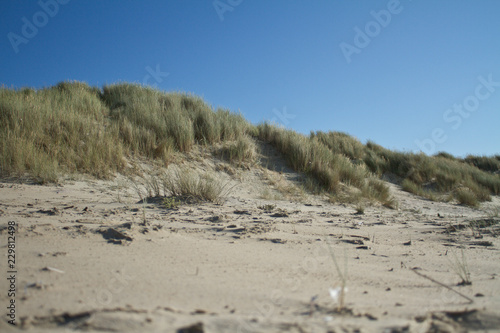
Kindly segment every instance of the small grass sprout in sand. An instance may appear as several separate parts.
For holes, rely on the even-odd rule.
[[[331,257],[335,267],[337,275],[340,281],[340,286],[335,288],[329,288],[329,293],[333,301],[337,303],[337,307],[336,312],[341,313],[346,310],[345,305],[345,295],[347,291],[346,282],[347,284],[347,273],[348,275],[347,266],[347,253],[344,247],[344,264],[343,271],[340,267],[331,244],[327,241]]]
[[[360,203],[359,202],[356,206],[356,214],[359,215],[363,215],[365,212],[365,208],[364,204]]]
[[[142,203],[142,214],[143,220],[142,224],[143,226],[147,226],[148,224],[146,216],[146,200],[143,200]]]
[[[455,251],[451,251],[451,252],[453,256],[453,260],[450,259],[451,267],[456,274],[458,275],[461,280],[461,282],[457,285],[471,285],[472,283],[470,279],[470,272],[465,254],[464,248],[462,247],[460,252],[460,258]]]
[[[144,195],[143,190],[138,181],[134,180],[132,177],[129,177],[129,181],[134,190],[138,196],[140,201],[142,202],[145,201],[146,197],[146,195]]]

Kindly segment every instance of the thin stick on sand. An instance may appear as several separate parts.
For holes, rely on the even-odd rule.
[[[430,277],[419,272],[414,268],[412,268],[411,271],[412,271],[418,275],[431,281],[441,286],[446,288],[451,291],[452,291],[457,294],[466,299],[470,302],[468,303],[473,303],[473,299],[470,298],[450,287]]]

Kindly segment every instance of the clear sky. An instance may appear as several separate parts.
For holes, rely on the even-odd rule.
[[[451,0],[382,0],[378,1],[328,0],[309,1],[275,0],[192,0],[122,1],[100,0],[43,0],[39,1],[0,1],[0,83],[8,87],[46,87],[65,80],[80,80],[96,86],[124,81],[153,85],[164,91],[183,91],[201,96],[211,105],[241,112],[254,124],[268,119],[307,135],[312,130],[347,132],[364,142],[371,140],[388,148],[403,151],[423,151],[430,154],[446,151],[458,156],[500,154],[500,0],[465,1]]]

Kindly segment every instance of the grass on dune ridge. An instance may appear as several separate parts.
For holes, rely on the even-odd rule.
[[[79,82],[63,82],[50,88],[35,90],[27,88],[19,90],[0,88],[0,172],[2,176],[21,176],[26,173],[42,182],[56,181],[58,172],[80,172],[103,178],[124,170],[124,156],[135,155],[167,161],[173,151],[187,152],[196,144],[210,144],[238,139],[252,128],[242,115],[221,109],[214,111],[198,97],[177,93],[165,93],[135,84],[119,84],[106,86],[101,90]]]
[[[266,123],[253,126],[241,114],[220,108],[214,109],[198,97],[183,93],[168,93],[135,84],[123,83],[105,86],[101,89],[79,82],[62,82],[52,87],[36,90],[28,88],[16,89],[0,88],[0,176],[29,177],[40,182],[56,182],[60,173],[85,173],[100,178],[111,177],[114,173],[126,171],[126,158],[136,156],[168,163],[174,153],[187,153],[196,145],[213,146],[214,154],[240,166],[247,162],[256,163],[255,140],[261,140],[276,147],[294,170],[307,175],[308,183],[334,196],[339,196],[345,186],[355,189],[353,197],[375,200],[389,206],[393,204],[388,188],[379,178],[388,174],[396,175],[405,190],[435,200],[455,199],[462,204],[473,206],[500,193],[500,156],[470,156],[460,159],[446,153],[439,153],[434,156],[392,151],[371,142],[364,144],[348,134],[337,132],[314,132],[307,136]]]

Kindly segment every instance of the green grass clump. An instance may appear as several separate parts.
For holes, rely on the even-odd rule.
[[[181,203],[180,201],[176,200],[176,197],[167,197],[163,199],[162,203],[164,208],[171,210],[177,209]]]
[[[479,202],[491,200],[491,194],[500,195],[500,176],[484,171],[473,165],[456,158],[449,154],[441,153],[431,157],[424,154],[405,153],[388,150],[369,141],[366,146],[365,163],[369,169],[378,174],[390,173],[399,177],[404,190],[433,200],[443,199],[448,194],[459,203],[475,207]]]
[[[459,203],[460,204],[466,205],[472,207],[476,207],[480,204],[477,197],[473,191],[466,187],[460,187],[455,190],[453,194],[456,199]]]
[[[453,155],[446,152],[439,152],[435,154],[434,157],[438,157],[445,158],[452,160],[457,160],[457,158],[453,156]]]
[[[233,141],[246,134],[250,131],[252,126],[239,114],[222,109],[214,110],[199,97],[178,93],[165,93],[151,88],[129,84],[117,84],[103,87],[103,99],[110,109],[112,118],[118,120],[121,132],[124,140],[134,152],[141,152],[151,157],[157,155],[158,147],[163,145],[169,148],[173,145],[180,152],[189,152],[194,144],[210,145],[225,141]]]
[[[117,124],[123,141],[132,152],[151,157],[158,156],[158,147],[164,146],[169,150],[173,145],[179,152],[188,152],[195,143],[195,135],[193,125],[188,113],[181,105],[182,96],[176,94],[168,95],[148,87],[124,83],[103,87],[102,99],[110,109],[110,117]]]
[[[468,155],[463,161],[466,163],[474,166],[481,170],[488,172],[495,173],[499,173],[500,171],[500,155],[496,155],[491,157],[483,156],[478,156]]]
[[[390,193],[389,187],[385,183],[379,179],[374,178],[370,176],[362,189],[362,193],[369,199],[376,200],[380,202],[385,206],[393,209],[397,208],[397,203]]]
[[[319,131],[317,132],[311,132],[311,138],[316,138],[322,143],[326,145],[333,153],[338,154],[344,155],[353,161],[363,160],[366,154],[365,147],[359,140],[345,133],[341,132],[329,132],[327,133]]]
[[[55,182],[61,173],[86,173],[103,179],[124,170],[126,157],[139,156],[168,162],[175,151],[188,153],[195,144],[211,144],[228,141],[235,141],[252,132],[253,128],[240,114],[221,109],[215,111],[198,97],[180,93],[168,93],[135,84],[122,83],[104,86],[102,90],[80,82],[61,82],[55,86],[38,90],[27,88],[18,90],[0,88],[0,176],[27,176],[42,182]]]
[[[26,174],[41,182],[56,181],[59,171],[68,172],[83,172],[99,177],[108,177],[110,173],[123,169],[123,151],[118,139],[117,131],[108,127],[108,110],[101,100],[98,91],[81,82],[64,82],[53,87],[39,90],[24,89],[20,90],[0,89],[0,174],[4,176],[22,176]]]
[[[355,187],[361,190],[364,195],[389,204],[390,200],[389,190],[383,182],[375,180],[364,165],[360,165],[341,153],[338,147],[334,149],[335,140],[339,138],[346,141],[345,147],[358,147],[352,150],[354,157],[358,157],[354,153],[359,147],[354,140],[348,140],[344,134],[328,136],[319,132],[308,137],[295,132],[264,123],[258,126],[260,139],[273,145],[283,154],[289,164],[295,171],[304,173],[313,180],[312,183],[319,185],[322,189],[332,195],[340,194],[341,184]]]

